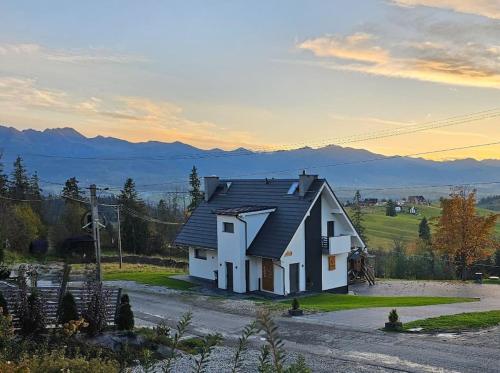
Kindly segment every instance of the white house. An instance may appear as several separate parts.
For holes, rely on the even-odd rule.
[[[214,176],[205,178],[205,200],[193,213],[176,237],[175,244],[189,248],[189,272],[191,276],[217,281],[218,287],[240,293],[260,291],[283,295],[309,290],[347,292],[348,280],[348,255],[352,249],[366,248],[328,182],[315,176],[303,173],[298,179],[222,180]]]

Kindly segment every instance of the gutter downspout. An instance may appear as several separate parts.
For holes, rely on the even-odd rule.
[[[286,296],[285,285],[285,268],[279,264],[275,264],[282,269],[283,285],[283,295]]]
[[[244,223],[245,227],[245,254],[246,256],[246,251],[248,248],[248,244],[247,239],[248,241],[247,232],[247,222],[239,217],[239,216],[240,215],[236,216],[236,219]]]

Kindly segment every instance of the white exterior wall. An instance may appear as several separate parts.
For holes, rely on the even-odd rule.
[[[218,287],[222,289],[227,289],[226,278],[226,262],[231,262],[233,265],[233,291],[240,293],[246,292],[245,273],[245,261],[246,257],[245,236],[245,224],[234,216],[217,215],[217,222],[218,257]],[[234,233],[223,232],[223,222],[234,223]]]
[[[347,263],[348,253],[343,253],[341,254],[335,255],[336,259],[336,269],[331,271],[328,270],[328,256],[323,254],[322,258],[322,290],[334,289],[339,287],[346,286],[348,282],[347,275]]]
[[[321,195],[322,211],[322,236],[327,236],[327,221],[334,221],[334,236],[349,235],[353,235],[354,231],[350,227],[347,218],[344,214],[340,206],[331,195],[325,187]],[[348,253],[343,253],[341,254],[335,255],[336,265],[336,269],[331,271],[328,268],[328,255],[322,255],[322,290],[326,290],[346,286],[348,282],[347,275],[347,263]]]
[[[290,276],[289,272],[290,264],[299,263],[299,291],[305,291],[306,289],[305,257],[305,223],[302,222],[293,237],[281,258],[281,264],[285,269],[285,295],[290,293]]]
[[[211,280],[215,280],[215,276],[214,271],[218,269],[217,254],[216,250],[206,249],[206,254],[207,258],[206,260],[195,258],[195,249],[190,247],[189,252],[189,275],[192,276]]]

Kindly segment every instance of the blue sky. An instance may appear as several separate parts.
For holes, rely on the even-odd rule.
[[[262,149],[318,144],[356,134],[389,129],[498,107],[500,100],[500,4],[496,1],[424,0],[340,1],[96,1],[75,2],[1,1],[0,9],[0,122],[20,129],[70,126],[89,136],[100,134],[136,141],[181,141],[205,148],[220,147],[228,149],[243,146]],[[385,154],[399,154],[480,143],[500,139],[499,119],[491,119],[422,133],[351,144]],[[445,158],[470,156],[478,158],[500,158],[498,146],[439,155]]]

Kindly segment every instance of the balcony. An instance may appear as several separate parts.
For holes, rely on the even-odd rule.
[[[351,235],[341,235],[343,236],[325,237],[323,236],[321,240],[322,251],[324,255],[335,255],[350,252],[351,248]]]

